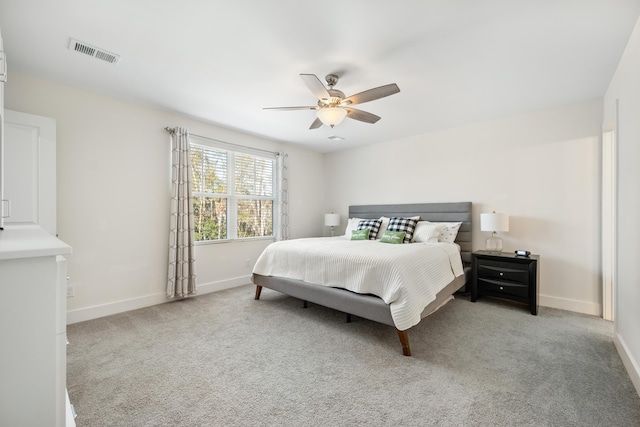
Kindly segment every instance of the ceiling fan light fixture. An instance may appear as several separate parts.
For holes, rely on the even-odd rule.
[[[336,125],[343,121],[347,114],[347,112],[345,109],[336,107],[327,107],[318,110],[316,114],[322,123],[329,126],[333,128]]]

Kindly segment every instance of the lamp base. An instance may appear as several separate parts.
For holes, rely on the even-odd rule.
[[[494,232],[491,237],[488,237],[485,241],[485,246],[487,251],[496,252],[502,252],[503,247],[503,243],[501,238],[497,236],[495,232]]]

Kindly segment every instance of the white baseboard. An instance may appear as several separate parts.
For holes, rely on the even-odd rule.
[[[67,311],[67,324],[71,324],[107,316],[151,306],[168,302],[164,292],[131,299],[124,300],[73,310]],[[592,303],[549,296],[547,295],[539,295],[539,304],[543,306],[571,311],[590,315],[599,316],[603,315],[601,305]],[[251,283],[251,276],[249,275],[230,279],[198,285],[197,289],[199,294],[206,294],[245,285]]]
[[[622,338],[618,333],[614,333],[614,343],[628,374],[639,396],[640,396],[640,368],[637,362],[630,353],[627,346]]]
[[[602,308],[600,304],[576,300],[568,299],[545,295],[539,295],[539,305],[554,308],[586,314],[595,316],[602,317]]]
[[[205,294],[233,288],[249,284],[251,284],[251,277],[252,276],[248,275],[235,278],[217,282],[213,282],[205,284],[201,284],[197,286],[197,290],[198,294]]]
[[[94,319],[120,313],[169,302],[166,297],[166,293],[160,293],[124,300],[73,310],[67,311],[67,324],[71,324]],[[197,285],[197,294],[206,294],[245,285],[251,283],[251,275],[214,282]]]

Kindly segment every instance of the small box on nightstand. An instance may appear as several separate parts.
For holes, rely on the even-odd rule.
[[[538,309],[538,283],[539,255],[519,256],[514,253],[483,251],[472,252],[472,268],[471,301],[475,302],[478,296],[490,296],[502,298],[528,304],[531,314],[537,315]]]

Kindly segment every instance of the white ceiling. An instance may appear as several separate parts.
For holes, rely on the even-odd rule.
[[[640,11],[639,0],[353,0],[312,2],[301,0],[179,0],[1,0],[0,21],[10,72],[22,73],[190,116],[223,126],[325,152],[385,141],[543,108],[603,97]],[[389,83],[397,83],[402,92],[357,107],[383,117],[374,125],[347,119],[333,129],[325,126],[315,130],[307,129],[315,117],[313,111],[263,111],[262,107],[314,105],[317,100],[300,79],[299,73],[313,73],[324,81],[325,74],[336,73],[341,77],[336,87],[349,95]],[[123,56],[115,65],[68,50],[70,37]],[[347,139],[335,142],[326,138],[335,134]]]

